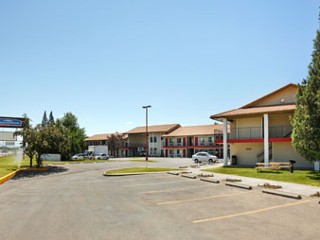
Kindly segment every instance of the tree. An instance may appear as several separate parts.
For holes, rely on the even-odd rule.
[[[35,143],[36,139],[36,130],[30,125],[30,121],[27,116],[26,114],[23,115],[24,121],[24,126],[22,130],[19,130],[14,133],[16,136],[18,135],[23,137],[22,145],[24,153],[24,154],[28,156],[30,161],[29,164],[30,167],[32,167],[33,163],[33,158],[36,154],[36,151],[34,143]]]
[[[77,119],[77,117],[70,112],[67,112],[62,119],[57,119],[56,123],[57,125],[64,133],[67,137],[68,138],[68,142],[66,148],[66,153],[65,151],[62,157],[65,159],[69,157],[70,155],[81,152],[84,150],[85,145],[84,140],[86,137],[85,130],[84,128],[80,128]]]
[[[52,111],[51,111],[49,116],[49,120],[48,121],[49,125],[51,125],[55,123]]]
[[[125,143],[124,134],[116,133],[115,134],[111,134],[107,139],[106,141],[109,149],[110,150],[112,155],[116,156],[118,154],[118,150],[125,145]]]
[[[292,121],[293,131],[292,133],[293,145],[299,154],[309,161],[320,160],[320,33],[318,29],[314,43],[312,56],[312,60],[309,66],[308,77],[302,81],[302,83],[298,86],[297,99],[297,107]]]
[[[29,120],[25,115],[24,127],[23,129],[15,132],[15,134],[23,137],[23,141],[22,143],[25,154],[29,157],[30,161],[30,168],[33,164],[33,158],[36,157],[37,165],[39,168],[41,165],[41,155],[49,153],[61,153],[66,151],[67,143],[67,136],[62,132],[60,128],[54,124],[46,126],[39,124],[35,127],[33,127],[29,124]]]
[[[67,137],[55,124],[45,127],[44,127],[40,124],[35,127],[36,133],[36,137],[33,143],[36,153],[37,166],[40,167],[42,164],[41,155],[43,154],[54,153],[61,153],[65,151],[67,144]]]
[[[43,115],[42,122],[42,126],[46,127],[47,125],[48,127],[48,120],[47,115],[45,110]]]

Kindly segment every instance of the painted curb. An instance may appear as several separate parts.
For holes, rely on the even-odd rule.
[[[211,179],[213,178],[209,179],[211,178],[207,179],[209,178],[200,178],[200,181],[208,182],[212,183],[216,183],[216,184],[220,183],[220,181],[216,179]]]
[[[292,193],[283,192],[279,191],[271,190],[262,190],[262,193],[264,193],[280,196],[289,198],[298,199],[298,200],[302,199],[301,195],[296,194]]]
[[[245,189],[249,190],[251,190],[254,188],[252,186],[238,183],[227,183],[224,185],[229,186],[236,187]]]
[[[0,184],[2,184],[9,180],[13,177],[14,177],[17,172],[21,170],[19,169],[15,171],[10,173],[5,176],[1,178],[0,179]]]

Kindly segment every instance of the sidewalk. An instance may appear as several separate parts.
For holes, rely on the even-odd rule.
[[[318,187],[307,185],[291,183],[275,181],[264,179],[252,178],[240,176],[224,174],[217,173],[213,173],[214,175],[214,179],[216,179],[220,181],[224,181],[228,178],[236,179],[240,179],[242,184],[248,185],[254,187],[258,187],[258,185],[262,185],[266,183],[268,183],[272,185],[278,185],[282,187],[283,188],[277,189],[278,191],[284,192],[301,195],[302,196],[309,197],[314,194],[318,192],[320,193],[320,187]],[[212,168],[212,165],[203,165],[205,166],[200,166],[200,168],[189,168],[188,170],[192,171],[192,173],[198,175],[202,173],[209,173],[204,171],[207,168]],[[219,167],[220,165],[216,166]]]

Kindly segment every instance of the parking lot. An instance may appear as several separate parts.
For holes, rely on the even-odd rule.
[[[250,190],[227,186],[223,182],[216,184],[163,173],[117,177],[106,177],[101,174],[106,164],[93,165],[82,165],[80,170],[73,166],[73,170],[66,173],[26,180],[12,181],[0,186],[0,199],[1,203],[0,212],[0,231],[4,239],[135,239],[284,239],[318,239],[320,229],[320,208],[319,199],[304,197],[300,200],[281,197],[262,193],[260,189],[255,188]]]

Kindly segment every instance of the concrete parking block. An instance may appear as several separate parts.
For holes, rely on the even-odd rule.
[[[273,190],[262,190],[263,194],[264,193],[280,196],[288,198],[298,199],[298,200],[302,199],[301,195],[292,193],[285,192]]]
[[[254,189],[253,188],[252,186],[244,184],[236,183],[227,183],[224,185],[229,186],[236,187],[245,189],[250,190]]]

